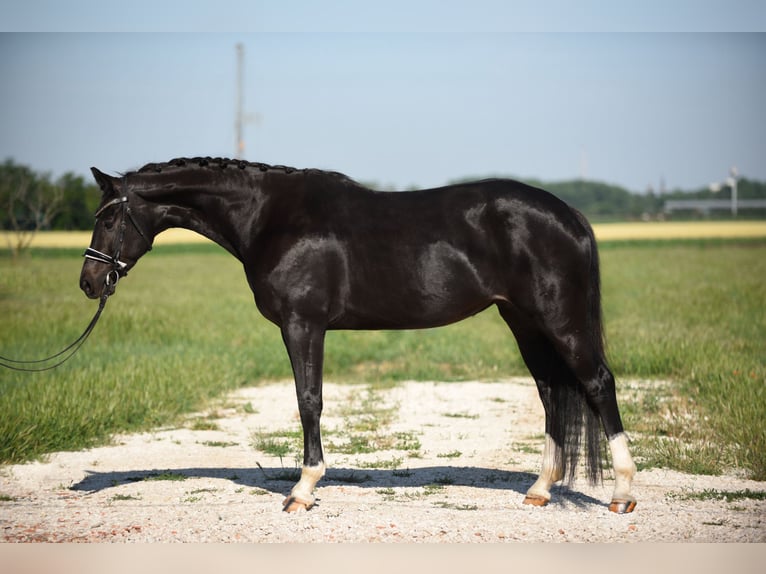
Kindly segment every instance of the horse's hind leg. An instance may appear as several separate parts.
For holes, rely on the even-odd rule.
[[[549,432],[546,431],[542,464],[540,473],[536,481],[527,491],[523,503],[528,505],[543,506],[547,504],[551,498],[551,486],[563,478],[563,473],[560,461],[560,448]]]
[[[545,411],[545,439],[541,470],[537,480],[528,490],[523,503],[542,507],[551,500],[550,488],[564,477],[562,461],[562,437],[555,427],[553,415],[554,403],[552,395],[553,385],[560,377],[562,372],[555,353],[550,344],[541,333],[515,317],[509,308],[499,306],[500,313],[514,334],[523,358],[535,380],[540,398]]]
[[[556,357],[548,355],[546,362],[546,351],[550,351],[550,345],[541,338],[533,337],[520,340],[519,345],[522,355],[535,380],[540,398],[545,411],[545,440],[540,474],[535,482],[528,490],[523,503],[542,507],[552,499],[550,490],[553,484],[564,478],[564,457],[562,445],[565,439],[555,424],[555,415],[554,411],[556,407],[553,396],[553,385],[561,383],[561,371],[556,364]]]
[[[618,513],[631,513],[637,504],[631,492],[631,485],[637,470],[629,451],[627,437],[624,432],[617,401],[615,379],[604,358],[602,349],[586,336],[578,335],[576,330],[568,336],[559,337],[557,347],[562,357],[567,363],[584,390],[588,403],[599,416],[608,439],[615,479],[615,486],[609,510]]]
[[[609,443],[615,475],[615,488],[609,510],[620,513],[633,511],[635,500],[630,492],[632,480],[636,470],[629,452],[616,400],[614,377],[603,360],[590,364],[581,357],[601,355],[592,351],[584,337],[567,337],[562,340],[577,343],[571,348],[559,341],[558,345],[538,328],[514,315],[510,307],[499,306],[501,314],[515,335],[522,355],[536,382],[546,415],[546,436],[541,473],[527,493],[524,504],[545,505],[550,499],[550,487],[568,472],[573,477],[583,426],[574,423],[580,418],[585,424],[584,428],[590,444],[588,458],[591,479],[595,480],[599,458],[597,434],[601,432],[598,420],[603,424]]]
[[[593,367],[586,361],[573,360],[574,367],[584,387],[590,402],[594,407],[602,420],[609,444],[615,478],[615,486],[609,509],[617,513],[627,513],[632,512],[636,505],[636,501],[631,492],[631,485],[637,470],[629,451],[627,437],[624,431],[617,402],[614,376],[602,358]]]
[[[632,512],[636,505],[636,501],[631,492],[631,485],[637,469],[634,464],[628,448],[627,438],[624,432],[609,439],[609,443],[615,476],[615,487],[609,509],[613,512],[620,514]]]

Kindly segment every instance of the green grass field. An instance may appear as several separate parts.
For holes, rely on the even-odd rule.
[[[637,382],[620,386],[624,415],[641,466],[663,466],[693,472],[716,473],[735,467],[760,480],[766,480],[766,390],[766,311],[766,240],[737,242],[715,241],[604,243],[601,250],[605,315],[610,359],[619,380],[667,381],[663,384]],[[144,258],[109,301],[99,325],[79,355],[57,370],[41,374],[19,374],[0,369],[0,463],[27,461],[56,450],[74,450],[108,441],[113,433],[181,423],[183,416],[236,387],[292,378],[278,329],[258,315],[239,263],[214,245],[191,246],[161,246]],[[510,334],[493,308],[467,321],[443,329],[395,332],[329,332],[324,378],[335,381],[392,384],[405,379],[428,380],[495,379],[527,373]],[[87,300],[79,290],[80,250],[37,250],[17,260],[0,256],[0,355],[31,359],[56,351],[78,336],[96,310],[96,302]]]

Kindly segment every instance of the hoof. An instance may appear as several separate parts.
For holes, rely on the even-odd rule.
[[[636,501],[630,500],[613,500],[608,507],[610,511],[618,514],[622,514],[631,513],[634,509],[636,505]]]
[[[288,512],[295,512],[301,510],[310,510],[314,505],[313,501],[310,502],[299,499],[293,496],[288,496],[283,502],[283,511]]]
[[[527,495],[523,501],[523,504],[528,505],[536,506],[540,507],[548,504],[549,500],[541,496]]]

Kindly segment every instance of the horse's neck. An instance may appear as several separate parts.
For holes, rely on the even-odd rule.
[[[252,222],[243,208],[249,203],[245,195],[233,193],[222,202],[218,191],[202,192],[197,191],[183,194],[176,194],[171,202],[163,206],[165,213],[162,224],[163,229],[176,228],[189,229],[215,242],[237,257],[242,258],[249,226]]]

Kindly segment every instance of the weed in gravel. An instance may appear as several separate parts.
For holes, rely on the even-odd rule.
[[[458,458],[462,456],[462,452],[458,450],[454,450],[449,452],[436,454],[437,458]]]
[[[212,493],[217,491],[218,489],[210,487],[206,487],[208,488],[203,488],[195,489],[189,492],[188,494],[192,495],[204,493]]]
[[[194,503],[203,500],[203,497],[198,495],[216,492],[218,490],[215,488],[198,488],[190,491],[186,493],[186,497],[182,499],[182,502],[190,503]]]
[[[383,432],[392,423],[396,413],[396,406],[387,405],[381,395],[380,388],[370,386],[352,392],[347,401],[339,410],[339,415],[343,417],[343,424],[341,428],[331,430],[324,435],[335,436],[337,440],[326,440],[324,445],[327,452],[342,454],[366,454],[390,450],[407,451],[410,457],[420,456],[419,450],[422,445],[415,431]]]
[[[325,434],[335,434],[339,439],[325,442],[326,451],[341,454],[366,454],[386,450],[398,450],[417,451],[421,445],[414,432],[386,433],[382,431],[391,424],[396,414],[396,406],[387,405],[381,395],[379,388],[370,386],[352,392],[344,405],[340,407],[338,414],[343,418],[342,427]]]
[[[393,421],[397,409],[395,405],[386,406],[378,389],[371,387],[367,387],[351,393],[347,401],[340,409],[339,413],[345,420],[344,428],[357,432],[374,432],[382,427],[387,426]]]
[[[342,441],[326,441],[325,446],[326,452],[341,454],[366,454],[375,452],[381,450],[376,443],[375,438],[366,434],[353,434],[345,436]]]
[[[673,493],[669,493],[668,497],[672,499],[705,501],[716,500],[722,500],[728,502],[747,500],[755,500],[762,501],[766,500],[766,491],[756,491],[748,489],[735,491],[723,491],[715,489],[705,489],[698,492]]]
[[[134,500],[141,500],[140,496],[128,494],[118,494],[109,498],[109,502],[129,501]]]
[[[300,429],[289,429],[270,432],[259,431],[252,434],[253,445],[255,449],[269,455],[279,457],[281,462],[286,455],[292,455],[296,459],[302,451],[302,444],[303,438]]]
[[[383,489],[378,489],[374,492],[381,495],[386,502],[391,502],[395,501],[396,493],[395,489],[391,488],[387,488]]]
[[[516,450],[522,453],[531,454],[540,454],[541,450],[539,446],[533,446],[529,444],[525,443],[517,443],[515,446]]]
[[[12,502],[16,500],[16,498],[9,495],[0,493],[0,502]]]
[[[453,418],[470,419],[474,420],[479,418],[479,414],[473,414],[462,412],[451,412],[449,413],[443,413],[442,416],[449,418]]]
[[[361,468],[372,469],[384,469],[397,470],[401,465],[404,459],[396,457],[394,457],[390,460],[362,461],[357,461],[356,466]]]
[[[226,441],[205,441],[198,443],[205,446],[214,447],[220,447],[225,448],[227,447],[238,446],[238,442]]]
[[[432,503],[434,506],[445,509],[449,509],[463,511],[473,511],[478,510],[478,506],[474,504],[458,504],[452,503],[445,501],[437,501]]]
[[[193,421],[190,426],[190,429],[194,431],[220,430],[219,426],[215,421],[198,418]]]
[[[435,482],[428,484],[423,487],[423,491],[426,496],[431,495],[439,493],[445,491],[445,485],[441,483]]]
[[[128,480],[133,482],[148,481],[183,481],[188,479],[188,477],[182,474],[170,471],[166,471],[161,473],[151,473],[144,476],[129,478]]]
[[[361,450],[358,452],[373,452],[389,450],[406,451],[410,457],[414,458],[420,456],[419,450],[422,445],[414,432],[396,432],[388,434],[379,431],[366,437],[369,450]],[[357,441],[361,437],[356,437]]]
[[[443,485],[432,483],[416,489],[404,489],[398,492],[393,489],[384,489],[377,491],[380,494],[388,501],[401,501],[405,502],[410,501],[421,500],[427,497],[443,493],[444,489]]]
[[[443,485],[451,485],[455,483],[454,479],[451,477],[445,475],[434,479],[434,483],[436,484]]]
[[[393,446],[393,450],[408,451],[410,457],[415,457],[419,454],[419,450],[422,448],[422,444],[414,431],[409,431],[405,432],[397,432],[393,434],[395,441]]]

